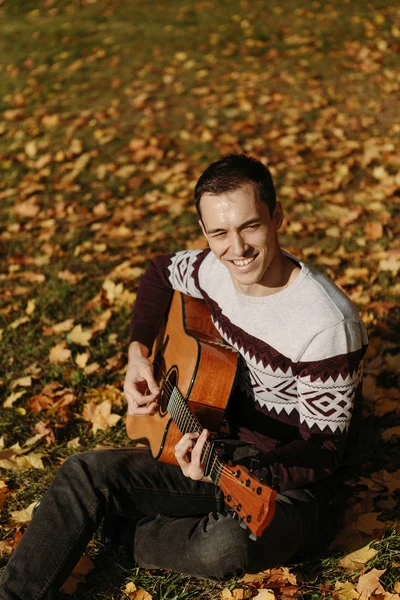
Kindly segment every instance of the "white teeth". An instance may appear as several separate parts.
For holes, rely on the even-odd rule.
[[[237,266],[243,266],[247,265],[252,262],[255,258],[256,257],[252,257],[245,259],[241,260],[231,261]]]

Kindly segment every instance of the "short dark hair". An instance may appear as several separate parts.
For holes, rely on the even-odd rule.
[[[259,199],[268,205],[271,216],[272,216],[276,203],[276,194],[271,174],[268,168],[258,160],[243,154],[229,154],[212,163],[202,174],[198,180],[194,192],[194,197],[196,209],[201,219],[200,201],[202,196],[206,193],[218,195],[235,190],[248,184],[252,184],[258,193]]]

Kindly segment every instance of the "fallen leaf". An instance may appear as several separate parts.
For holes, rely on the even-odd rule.
[[[3,408],[11,408],[16,401],[27,392],[24,390],[19,392],[15,392],[9,395],[6,399],[3,404]]]
[[[361,569],[364,567],[365,563],[372,559],[379,552],[376,550],[371,548],[369,543],[364,547],[349,554],[344,557],[338,562],[338,566],[350,571]]]
[[[68,335],[69,340],[74,343],[83,346],[88,346],[93,333],[90,329],[83,330],[81,325],[76,325],[70,332]]]
[[[31,316],[35,310],[36,306],[36,302],[34,299],[30,299],[27,304],[25,311],[28,316]]]
[[[253,597],[254,599],[255,600],[276,600],[276,597],[273,591],[268,589],[260,589],[257,595]]]
[[[356,590],[354,586],[351,582],[347,581],[343,583],[338,581],[335,582],[335,587],[334,591],[332,595],[332,600],[351,600],[360,599],[360,594]]]
[[[86,367],[87,361],[89,360],[90,356],[91,355],[87,352],[83,353],[78,354],[75,358],[75,361],[78,367],[82,369]]]
[[[85,577],[94,567],[94,561],[87,556],[82,556],[73,570],[71,574],[67,579],[61,589],[62,592],[69,595],[73,594],[76,590],[79,583],[85,582]]]
[[[366,224],[364,228],[365,236],[367,240],[377,240],[383,237],[383,224],[378,221],[371,221]]]
[[[31,376],[26,376],[18,378],[12,381],[11,386],[12,389],[18,386],[25,387],[30,387],[32,384],[32,380]]]
[[[384,589],[381,584],[379,580],[380,576],[385,573],[386,569],[381,570],[373,569],[364,575],[360,576],[357,585],[357,590],[361,595],[360,600],[369,600],[373,594],[384,593]]]
[[[390,440],[394,438],[398,439],[398,438],[400,434],[400,426],[395,426],[385,430],[382,432],[382,436],[383,440],[387,441]]]
[[[86,375],[90,375],[96,372],[100,369],[100,365],[96,362],[94,362],[84,368],[84,372]]]
[[[24,316],[22,317],[21,317],[12,322],[9,326],[10,327],[13,329],[17,329],[19,327],[23,324],[24,324],[30,321],[29,317],[25,316]]]
[[[112,406],[110,400],[105,400],[100,404],[98,405],[94,402],[87,403],[84,407],[82,417],[86,420],[92,422],[92,431],[94,435],[99,429],[102,430],[115,426],[117,422],[121,419],[121,416],[116,414],[112,414],[111,411]]]
[[[58,272],[57,277],[61,280],[66,281],[72,284],[76,284],[81,278],[81,276],[74,274],[67,269],[62,271]]]
[[[360,515],[357,521],[357,527],[360,531],[369,535],[373,535],[375,533],[379,532],[383,532],[386,526],[383,522],[378,520],[377,518],[381,513],[371,512],[373,513],[366,513]]]
[[[57,344],[50,350],[49,359],[51,363],[58,364],[68,361],[71,356],[71,350],[67,346],[65,342],[62,342]]]
[[[11,511],[11,517],[9,522],[12,526],[19,525],[26,525],[31,522],[32,518],[32,514],[33,510],[37,503],[37,501],[32,502],[27,508],[19,511]]]

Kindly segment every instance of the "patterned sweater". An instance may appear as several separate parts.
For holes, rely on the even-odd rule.
[[[229,402],[228,414],[232,427],[239,439],[255,444],[250,454],[257,454],[252,463],[265,481],[277,483],[281,491],[302,487],[340,472],[348,462],[354,446],[360,413],[362,360],[367,344],[366,330],[350,300],[325,276],[299,261],[300,273],[288,287],[273,295],[258,297],[243,295],[236,291],[228,271],[209,249],[185,251],[159,258],[152,262],[142,278],[132,317],[131,338],[151,348],[172,296],[173,289],[205,300],[215,326],[221,335],[239,354],[239,374],[235,391]]]

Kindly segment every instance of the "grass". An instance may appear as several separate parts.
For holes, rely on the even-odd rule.
[[[0,165],[3,171],[0,186],[1,260],[0,327],[2,331],[1,394],[5,399],[20,386],[12,387],[20,376],[32,375],[32,385],[13,407],[2,411],[0,430],[7,447],[32,437],[40,420],[55,431],[56,442],[48,447],[43,440],[35,447],[47,455],[44,471],[4,471],[11,493],[1,517],[2,537],[13,537],[14,531],[7,528],[9,511],[20,509],[41,496],[59,464],[74,451],[66,443],[79,436],[82,451],[101,444],[119,447],[127,443],[123,423],[94,436],[80,416],[89,392],[111,385],[121,389],[124,374],[121,365],[108,367],[107,361],[128,348],[130,303],[111,302],[102,286],[109,278],[133,295],[138,287],[139,271],[153,257],[198,243],[199,233],[190,199],[195,181],[205,166],[222,153],[245,150],[268,162],[287,215],[281,235],[284,247],[342,283],[350,296],[369,292],[370,300],[359,305],[376,349],[366,362],[382,359],[375,381],[385,390],[398,388],[398,373],[386,367],[385,355],[398,352],[398,309],[392,306],[399,294],[396,268],[382,269],[381,260],[392,260],[399,248],[398,213],[399,167],[397,153],[400,129],[396,124],[399,86],[395,71],[399,38],[396,8],[381,0],[326,3],[297,0],[196,2],[172,0],[168,4],[146,0],[12,0],[0,3]],[[122,597],[123,583],[132,579],[156,598],[219,598],[223,586],[172,573],[152,573],[134,569],[131,558],[118,549],[103,548],[98,542],[89,549],[96,557],[96,567],[74,597],[110,600]],[[365,415],[362,439],[362,471],[365,478],[378,469],[398,470],[398,441],[384,442],[380,432],[399,423],[396,413],[377,418],[371,405]],[[337,562],[339,555],[331,551],[291,567],[302,575],[301,598],[330,597],[326,584],[345,577]],[[91,338],[89,362],[101,365],[94,374],[86,374],[75,361],[85,348],[69,342],[67,333],[44,336],[45,328],[69,319],[88,328],[109,308],[113,314],[105,329]],[[57,415],[29,412],[28,399],[53,380],[74,391],[73,418],[64,425]],[[378,544],[379,554],[368,567],[385,568],[384,583],[390,591],[397,576],[398,534],[392,531]],[[61,365],[49,362],[50,349],[63,341],[72,351],[71,358]],[[25,315],[29,299],[37,303],[28,321],[13,329],[12,323]],[[365,267],[369,276],[346,280],[346,268]],[[383,236],[368,237],[369,223],[382,223]],[[59,278],[59,272],[68,270],[78,277],[76,284]],[[386,517],[394,521],[400,512],[398,502]],[[79,160],[87,153],[87,164],[79,171]],[[325,233],[338,226],[339,236]],[[331,265],[328,258],[340,258]]]

